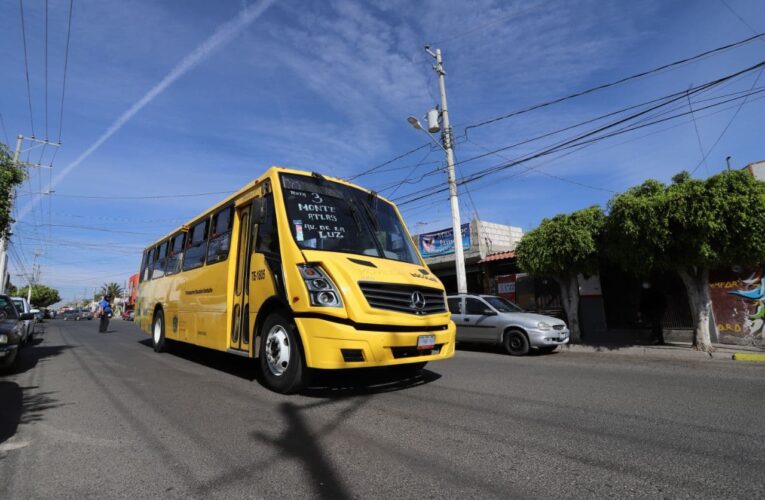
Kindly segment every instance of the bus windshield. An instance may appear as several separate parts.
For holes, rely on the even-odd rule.
[[[316,176],[305,176],[281,173],[281,181],[287,213],[293,238],[301,249],[311,249],[349,253],[391,259],[420,265],[419,259],[410,238],[392,205],[373,194]]]

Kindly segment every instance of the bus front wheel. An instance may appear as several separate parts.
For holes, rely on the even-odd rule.
[[[165,350],[166,343],[165,334],[164,316],[162,310],[158,309],[155,313],[152,328],[152,338],[154,351],[159,353]]]
[[[269,315],[263,325],[260,344],[259,361],[264,381],[270,389],[283,394],[289,394],[297,392],[303,387],[305,381],[306,369],[295,324],[283,313],[276,311]]]

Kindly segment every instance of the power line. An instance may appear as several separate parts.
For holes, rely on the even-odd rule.
[[[30,119],[30,123],[33,137],[36,137],[33,117],[32,102],[28,60],[26,39],[25,30],[24,12],[23,5],[23,0],[19,0],[21,18],[21,22],[23,45],[24,55],[25,71],[28,100]]]
[[[412,154],[426,147],[428,147],[432,144],[429,142],[399,155],[393,158],[375,166],[368,169],[360,173],[353,176],[347,178],[346,180],[351,181],[355,179],[372,173],[379,169],[396,161]]]
[[[695,173],[702,163],[706,163],[706,159],[707,157],[721,140],[747,101],[748,96],[742,100],[738,107],[732,116],[717,138],[698,164],[692,169],[691,174]],[[724,0],[720,0],[729,11],[754,33],[757,33],[755,29],[743,18]],[[750,91],[754,89],[763,73],[764,68],[760,70],[751,87]]]
[[[486,168],[458,181],[459,186],[479,180],[484,177],[543,156],[570,149],[582,147],[611,137],[668,121],[682,116],[686,116],[691,112],[685,112],[638,125],[624,127],[616,131],[593,137],[592,136],[625,122],[621,120],[571,139],[563,141],[544,149],[505,163]],[[429,186],[430,187],[414,192],[396,200],[397,204],[405,205],[448,190],[444,187]],[[765,92],[764,89],[699,108],[695,111],[701,111],[743,98],[747,98],[751,95]],[[764,61],[752,68],[756,68],[765,65]]]
[[[689,89],[685,91],[676,92],[663,97],[644,102],[640,104],[627,107],[614,112],[607,113],[591,119],[551,132],[507,146],[457,162],[462,164],[522,145],[542,139],[569,130],[581,127],[583,125],[599,121],[605,118],[621,114],[625,112],[643,107],[650,104],[656,104],[649,108],[628,116],[606,126],[608,128],[621,124],[647,114],[653,111],[664,107],[672,103],[685,98],[686,94],[695,94],[700,93],[755,70],[765,66],[765,60],[753,66],[737,72]],[[601,132],[602,128],[589,133],[590,135]]]
[[[149,199],[169,199],[174,198],[197,197],[226,194],[232,194],[237,191],[218,191],[216,192],[190,193],[181,194],[165,195],[131,196],[103,196],[81,195],[72,195],[55,193],[57,197],[67,198],[90,199],[130,200]],[[29,196],[42,195],[48,195],[48,192],[39,192],[35,193],[28,193]]]
[[[701,153],[702,158],[701,162],[705,164],[707,170],[707,174],[709,174],[709,167],[706,161],[707,154],[705,154],[700,134],[693,110],[692,103],[689,95],[687,95],[688,105],[693,123],[695,131],[699,149]]]
[[[430,155],[433,152],[430,149],[426,154],[417,164],[415,164],[405,178],[401,181],[391,186],[381,189],[380,192],[393,188],[393,191],[386,196],[392,197],[399,188],[404,184],[408,182],[411,177],[414,173]]]
[[[2,127],[3,133],[5,140],[5,144],[10,146],[10,142],[7,133],[6,129],[2,115],[2,113],[0,113],[0,126]]]
[[[64,105],[67,73],[70,42],[71,28],[73,5],[74,0],[70,0],[69,6],[67,34],[66,43],[64,64],[63,79],[61,99],[60,114],[59,121],[58,142],[61,143],[61,138],[63,122]]]
[[[45,139],[48,140],[48,67],[48,0],[45,0],[44,9],[44,23],[45,27],[44,44],[44,94],[45,100],[44,104],[45,116]],[[40,164],[42,161],[42,154],[41,156]],[[43,155],[44,153],[44,147],[43,149]]]
[[[463,133],[467,135],[469,129],[473,129],[500,121],[512,117],[572,99],[637,79],[677,66],[685,64],[724,51],[749,43],[765,35],[761,33],[736,42],[703,52],[694,56],[686,58],[667,64],[611,82],[603,84],[562,97],[541,103],[516,111],[490,119],[477,123],[466,126]]]

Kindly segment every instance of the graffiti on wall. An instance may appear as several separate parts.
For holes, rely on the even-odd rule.
[[[763,345],[763,333],[765,325],[765,278],[762,265],[756,271],[746,274],[746,278],[729,273],[725,275],[718,275],[716,279],[710,280],[710,289],[717,328],[720,342],[741,345]]]

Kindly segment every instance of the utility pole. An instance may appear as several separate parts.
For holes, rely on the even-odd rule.
[[[24,151],[30,151],[36,148],[45,146],[60,147],[61,143],[52,142],[46,139],[38,139],[34,137],[26,137],[20,134],[17,137],[13,158],[13,163],[15,167],[21,165],[20,156],[22,152],[22,146],[25,139],[33,144],[29,147]],[[7,255],[10,227],[0,241],[0,294],[6,293],[6,280],[8,264],[8,259]],[[22,164],[26,167],[52,168],[52,165],[45,165],[41,163],[31,164],[26,162]],[[11,190],[8,194],[10,201],[10,207],[12,210],[15,196],[15,190]],[[40,195],[45,194],[52,194],[50,185],[48,193],[40,193]]]
[[[6,288],[7,262],[8,261],[7,252],[10,226],[0,241],[0,277],[2,278],[0,282],[0,294],[6,294]],[[23,139],[23,137],[20,133],[17,137],[16,145],[13,157],[13,162],[14,166],[18,166]],[[8,194],[10,201],[10,207],[13,208],[15,189],[12,189]]]
[[[442,136],[443,148],[446,154],[449,191],[452,217],[457,284],[458,293],[467,293],[467,285],[459,206],[455,170],[453,148],[453,137],[449,119],[445,83],[445,73],[443,66],[441,50],[431,51],[430,46],[425,46],[425,50],[437,61],[433,67],[438,76],[441,102]]]
[[[43,254],[39,249],[36,249],[34,253],[31,275],[29,278],[29,285],[27,297],[27,300],[31,305],[32,289],[35,283],[36,284],[39,277],[39,267],[36,263],[37,257]]]

